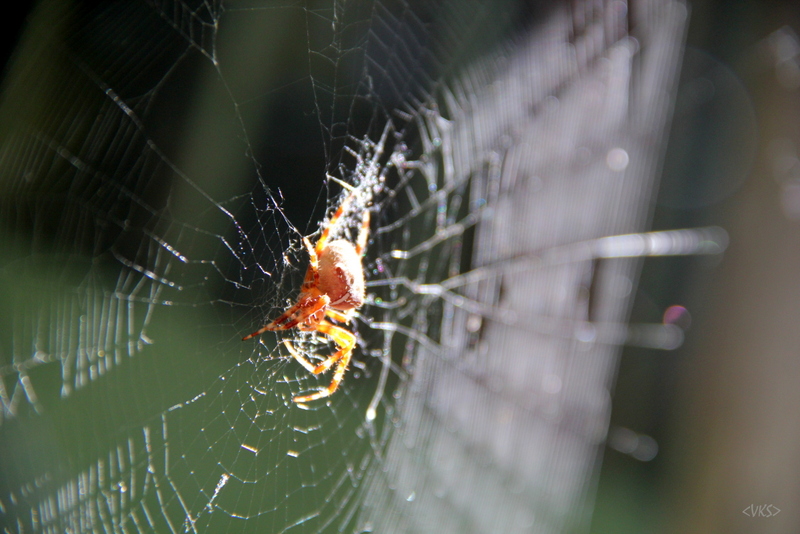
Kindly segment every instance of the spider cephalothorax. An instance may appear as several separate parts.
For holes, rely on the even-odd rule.
[[[363,305],[365,297],[365,284],[361,258],[366,245],[369,231],[369,212],[365,210],[357,240],[355,244],[344,239],[328,240],[330,233],[352,199],[352,192],[342,202],[323,230],[315,246],[311,245],[308,239],[304,237],[303,242],[309,254],[310,262],[296,303],[287,309],[281,316],[243,339],[247,340],[264,332],[297,328],[303,331],[317,331],[330,337],[338,348],[337,352],[316,366],[296,350],[288,340],[283,341],[293,357],[313,374],[319,374],[337,364],[333,379],[329,386],[310,395],[293,397],[295,403],[304,403],[332,395],[338,388],[348,367],[357,338],[349,331],[326,320],[326,316],[340,323],[348,323],[357,309]]]

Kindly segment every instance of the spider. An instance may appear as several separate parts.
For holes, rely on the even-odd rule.
[[[312,394],[294,397],[293,401],[300,404],[330,396],[338,389],[349,364],[356,341],[354,334],[344,328],[326,320],[326,316],[338,322],[347,324],[357,309],[363,305],[365,298],[364,274],[361,259],[368,239],[370,219],[369,212],[365,211],[355,245],[345,239],[329,240],[329,235],[351,201],[354,193],[350,193],[342,202],[324,229],[313,248],[307,237],[302,238],[311,259],[297,301],[276,319],[243,339],[248,340],[267,331],[287,330],[295,327],[302,331],[316,331],[331,337],[338,350],[324,361],[315,366],[296,350],[288,340],[284,340],[284,344],[295,359],[306,369],[315,375],[322,373],[336,365],[333,378],[329,386]]]

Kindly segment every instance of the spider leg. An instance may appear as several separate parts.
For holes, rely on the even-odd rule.
[[[302,297],[279,317],[267,325],[243,338],[243,340],[247,340],[257,336],[267,331],[286,330],[305,322],[311,318],[321,310],[328,306],[330,299],[327,295],[311,295]],[[307,329],[315,329],[311,327]]]
[[[332,382],[328,387],[310,395],[293,397],[293,401],[296,403],[301,404],[312,401],[332,395],[338,388],[344,376],[350,361],[352,352],[349,352],[339,360]]]
[[[311,373],[314,373],[315,367],[312,363],[307,360],[304,356],[295,349],[289,340],[284,340],[284,344],[294,358],[307,370]]]
[[[334,214],[325,226],[319,239],[316,244],[316,251],[317,255],[320,255],[324,249],[330,233],[331,229],[334,228],[338,220],[343,214],[347,207],[350,203],[356,191],[353,191],[343,200]]]
[[[352,318],[353,314],[355,310],[351,310],[347,313],[343,313],[329,308],[326,311],[326,315],[331,318],[339,322],[347,324]]]
[[[348,367],[357,338],[350,332],[345,329],[322,320],[317,326],[318,331],[332,337],[339,350],[312,370],[312,374],[319,374],[329,369],[338,362],[333,378],[329,386],[310,395],[294,397],[293,402],[302,403],[308,402],[332,395],[338,388]],[[296,359],[301,356],[294,351],[290,351]],[[303,358],[310,367],[310,362]],[[306,365],[301,360],[301,364]]]
[[[339,350],[319,365],[315,366],[296,349],[289,340],[284,340],[284,344],[295,359],[305,368],[314,375],[319,374],[326,371],[337,361],[341,359],[346,351],[352,351],[355,345],[356,339],[349,331],[331,324],[324,322],[319,325],[324,327],[318,330],[329,335],[334,339]]]
[[[356,243],[355,249],[358,256],[361,256],[366,246],[369,234],[370,218],[370,211],[365,210],[363,215],[361,228],[360,229]]]
[[[356,343],[356,338],[352,333],[341,327],[332,324],[322,320],[317,326],[316,330],[332,338],[339,350],[324,361],[312,368],[312,373],[316,375],[324,372],[329,369],[347,353],[351,353]]]
[[[304,244],[309,254],[309,266],[306,272],[303,284],[301,287],[301,293],[307,293],[314,287],[318,287],[320,279],[318,269],[318,263],[319,263],[317,251],[312,246],[307,238],[308,237],[303,237]]]

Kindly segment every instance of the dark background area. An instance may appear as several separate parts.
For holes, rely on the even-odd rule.
[[[9,60],[24,30],[27,18],[35,4],[34,0],[23,0],[14,3],[14,8],[5,14],[0,22],[0,27],[5,38],[0,46],[0,61],[3,66],[3,77],[5,75]]]

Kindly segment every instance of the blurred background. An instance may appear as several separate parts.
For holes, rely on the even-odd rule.
[[[647,354],[625,349],[615,391],[612,423],[655,437],[660,452],[652,462],[638,463],[611,449],[605,456],[592,531],[602,532],[794,532],[798,524],[798,392],[798,334],[793,326],[798,320],[798,219],[797,188],[798,104],[798,6],[792,2],[692,2],[678,93],[654,218],[654,228],[718,224],[729,232],[730,244],[721,263],[698,260],[648,260],[634,312],[656,314],[656,309],[678,304],[691,311],[691,323],[684,346],[672,353]],[[679,287],[667,280],[681,280]]]
[[[3,22],[16,45],[6,50],[0,125],[0,210],[2,229],[0,320],[3,419],[0,428],[0,524],[7,532],[76,531],[331,532],[797,532],[800,528],[800,388],[800,283],[800,99],[800,7],[794,1],[674,2],[445,3],[439,11],[403,1],[353,4],[270,2],[25,3]],[[575,346],[559,347],[542,367],[507,364],[536,398],[555,391],[556,404],[531,408],[519,390],[492,383],[503,372],[473,367],[472,355],[505,351],[480,348],[492,322],[524,330],[502,313],[516,288],[546,303],[553,278],[498,289],[494,300],[463,290],[464,301],[436,300],[409,285],[377,285],[356,331],[372,352],[357,358],[340,394],[322,409],[302,411],[288,399],[318,385],[277,355],[275,340],[243,348],[239,339],[292,296],[305,268],[297,237],[315,232],[342,188],[323,174],[349,180],[360,138],[378,139],[389,117],[399,126],[386,151],[434,166],[426,181],[382,156],[387,186],[374,198],[378,219],[366,264],[373,280],[405,278],[443,289],[464,274],[491,271],[474,251],[508,232],[479,218],[485,204],[501,220],[503,201],[575,176],[597,181],[608,147],[630,138],[642,141],[619,191],[637,191],[630,203],[604,211],[621,193],[604,198],[570,190],[563,205],[546,196],[521,209],[546,213],[542,226],[515,226],[519,235],[544,234],[528,251],[516,240],[520,257],[616,233],[718,226],[730,236],[725,254],[655,257],[625,265],[619,275],[639,287],[610,317],[636,324],[678,325],[686,337],[675,351],[597,342],[583,360]],[[580,111],[548,115],[555,105],[593,111],[604,65],[618,66],[620,51],[631,50],[632,82],[607,86],[625,93],[630,123],[584,113],[597,128],[576,122],[596,144],[558,144]],[[507,156],[516,145],[542,156],[527,175],[536,187],[508,180],[508,164],[492,197],[492,155]],[[605,298],[596,259],[562,290],[582,295],[589,311]],[[470,179],[452,181],[443,144],[450,132],[479,132],[459,158]],[[529,72],[534,95],[509,92],[508,72]],[[493,424],[510,412],[518,430],[492,442]],[[431,245],[422,259],[393,262],[392,250]],[[489,93],[502,103],[485,114],[504,126],[493,129],[479,112]],[[474,381],[486,395],[473,405],[458,397]],[[505,397],[516,410],[491,412],[487,398]],[[429,120],[417,105],[428,98],[441,104]],[[686,20],[658,16],[676,6],[685,6]],[[366,425],[364,411],[378,402],[379,418]],[[600,108],[611,108],[616,95],[610,88]],[[504,118],[534,109],[526,122]],[[476,511],[478,503],[491,503],[496,513]],[[515,255],[487,247],[510,263]],[[555,318],[571,325],[570,309]]]

